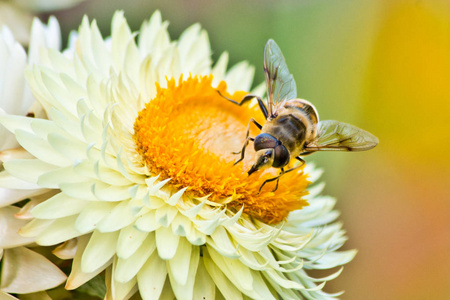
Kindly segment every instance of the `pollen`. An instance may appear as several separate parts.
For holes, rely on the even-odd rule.
[[[249,176],[247,172],[254,161],[254,152],[252,143],[247,147],[244,160],[238,164],[232,165],[240,158],[240,154],[232,154],[241,150],[246,137],[246,130],[251,117],[263,125],[265,120],[257,104],[239,106],[225,99],[221,94],[238,102],[248,93],[242,91],[228,94],[226,83],[222,81],[216,88],[212,86],[212,75],[201,77],[190,77],[184,81],[180,78],[178,85],[174,79],[168,80],[166,88],[161,88],[157,83],[157,94],[139,113],[134,125],[134,138],[136,149],[151,174],[160,175],[160,179],[171,179],[170,183],[174,189],[188,187],[186,192],[188,196],[198,198],[207,196],[208,200],[222,204],[235,211],[244,207],[243,212],[268,224],[276,224],[286,219],[290,211],[299,209],[308,204],[302,197],[307,194],[308,180],[302,169],[285,174],[280,179],[278,189],[274,192],[275,182],[267,183],[259,193],[259,188],[265,180],[278,175],[279,169],[271,168],[263,172],[258,172]],[[259,129],[251,125],[250,136],[254,137],[259,133]]]

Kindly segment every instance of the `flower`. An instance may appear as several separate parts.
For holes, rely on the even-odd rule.
[[[29,31],[32,26],[33,20],[33,14],[42,13],[49,13],[53,11],[68,9],[75,6],[84,1],[85,0],[35,0],[31,1],[23,0],[6,0],[0,1],[0,28],[6,26],[13,32],[15,39],[23,45],[30,45],[30,39],[34,34]]]
[[[7,183],[7,188],[0,188],[0,252],[2,272],[0,278],[0,295],[6,297],[7,293],[31,293],[52,288],[64,282],[67,277],[58,267],[42,255],[26,247],[33,246],[34,238],[21,236],[16,233],[28,222],[26,208],[52,196],[55,192],[40,188],[28,188],[29,184],[11,176],[3,170],[2,162],[14,159],[31,158],[30,154],[20,148],[15,136],[0,125],[0,180],[3,184]],[[21,115],[25,115],[29,112],[40,114],[39,105],[32,106],[35,101],[25,80],[24,72],[26,64],[33,64],[39,61],[37,53],[42,46],[58,49],[60,42],[59,25],[55,18],[50,18],[48,25],[44,25],[38,20],[34,19],[31,34],[31,40],[28,55],[22,47],[15,39],[8,27],[3,27],[0,32],[0,111]],[[22,211],[18,206],[10,205],[27,198],[31,199]],[[20,186],[23,190],[13,189]]]
[[[78,238],[77,248],[66,288],[74,289],[105,271],[108,298],[123,299],[138,291],[143,299],[157,299],[162,295],[179,299],[249,298],[272,299],[333,298],[321,290],[324,284],[315,283],[336,278],[340,271],[319,280],[310,277],[305,270],[335,268],[353,259],[354,251],[336,252],[345,240],[341,225],[333,222],[337,216],[332,197],[307,197],[308,175],[303,169],[284,175],[276,191],[269,185],[257,193],[263,181],[273,175],[274,169],[250,178],[244,174],[254,154],[250,148],[242,165],[232,166],[236,156],[230,152],[241,149],[250,115],[259,120],[263,117],[255,105],[239,107],[220,96],[218,92],[237,101],[250,89],[254,69],[244,62],[236,65],[226,72],[227,54],[223,54],[215,66],[211,68],[210,47],[206,32],[197,25],[189,27],[176,42],[170,40],[167,31],[168,22],[163,22],[158,11],[142,25],[137,42],[121,11],[113,16],[111,38],[104,41],[95,23],[83,19],[72,56],[49,50],[42,52],[42,63],[30,69],[27,77],[34,94],[44,108],[49,119],[31,118],[2,114],[0,121],[34,158],[10,160],[4,164],[7,173],[37,188],[52,189],[56,194],[31,209],[34,219],[19,231],[24,237],[34,237],[39,245],[54,245]],[[310,179],[315,180],[317,172],[308,167]],[[317,194],[322,186],[318,186],[310,193]]]

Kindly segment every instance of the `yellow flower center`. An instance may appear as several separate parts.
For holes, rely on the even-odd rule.
[[[176,84],[175,80],[169,80],[167,88],[161,88],[157,83],[157,94],[139,114],[134,124],[136,149],[145,164],[151,173],[160,175],[160,179],[171,178],[170,184],[175,188],[188,187],[187,194],[193,197],[209,196],[209,200],[227,204],[229,209],[238,210],[244,205],[244,213],[270,224],[275,224],[285,219],[292,210],[300,209],[308,203],[300,198],[307,193],[306,189],[308,182],[303,171],[287,173],[281,177],[278,188],[274,193],[275,182],[267,183],[258,194],[259,188],[264,181],[277,175],[279,170],[274,168],[248,176],[247,172],[253,163],[255,154],[252,143],[246,148],[245,160],[233,167],[233,163],[241,156],[231,153],[240,151],[245,140],[246,129],[251,116],[264,125],[264,117],[258,107],[240,106],[233,104],[219,95],[218,91],[230,98],[239,102],[246,93],[240,91],[231,96],[226,90],[226,83],[222,81],[216,89],[212,87],[212,76],[199,77],[189,78]],[[252,137],[260,133],[256,127],[249,132]]]

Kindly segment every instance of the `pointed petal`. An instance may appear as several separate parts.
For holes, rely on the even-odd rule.
[[[111,202],[104,202],[96,201],[98,202],[93,202],[87,205],[79,215],[75,223],[75,226],[80,233],[85,233],[90,232],[96,228],[99,222],[109,214],[109,212],[118,204]]]
[[[1,275],[2,279],[1,284],[1,289],[6,292],[15,293],[31,293],[56,287],[66,280],[66,275],[47,259],[43,256],[31,250],[24,247],[15,248],[6,250],[2,262],[2,271]]]
[[[179,241],[176,253],[174,257],[168,261],[169,273],[171,276],[171,282],[175,280],[178,285],[185,285],[189,276],[193,276],[193,274],[189,274],[189,269],[192,250],[193,246],[184,238],[180,238]]]
[[[228,54],[229,53],[225,52],[220,55],[220,56],[218,60],[212,70],[211,73],[213,76],[213,86],[217,86],[218,85],[220,81],[224,80],[226,72],[226,70],[228,62]]]
[[[71,197],[63,193],[60,193],[43,202],[32,209],[32,215],[37,218],[44,219],[52,219],[65,217],[78,214],[91,202]]]
[[[119,258],[126,259],[135,253],[135,252],[142,244],[146,239],[149,234],[148,232],[143,231],[136,229],[134,225],[131,225],[121,230],[117,244],[117,255]],[[153,238],[154,241],[154,234],[152,234]]]
[[[159,299],[167,276],[166,262],[160,258],[158,254],[154,252],[147,261],[141,269],[137,275],[137,277],[140,294],[144,300],[148,300]]]
[[[216,289],[216,286],[210,275],[208,273],[204,264],[203,259],[200,259],[198,268],[195,280],[194,287],[193,299],[216,299],[215,293]]]
[[[162,227],[156,230],[156,243],[159,256],[164,260],[168,260],[173,258],[176,252],[178,245],[180,237],[173,234],[170,228]]]
[[[54,245],[71,239],[80,235],[80,233],[74,226],[77,216],[70,216],[63,218],[57,219],[53,222],[40,233],[36,238],[36,242],[41,245]]]
[[[241,263],[238,259],[232,259],[225,257],[221,255],[212,248],[208,248],[208,252],[211,258],[217,266],[233,283],[233,284],[248,296],[253,297],[257,295],[253,288],[253,277],[251,272],[249,268]]]
[[[102,233],[98,231],[94,231],[84,252],[82,256],[81,269],[83,272],[88,273],[92,272],[102,266],[112,258],[116,251],[117,239],[119,235],[119,232]]]
[[[55,248],[52,252],[53,254],[59,258],[64,260],[69,259],[73,259],[75,256],[77,249],[77,239],[75,238],[67,241]]]
[[[243,299],[242,293],[239,290],[221,270],[214,262],[209,254],[209,251],[203,251],[203,261],[206,269],[208,273],[221,293],[225,299]]]
[[[137,282],[136,278],[132,278],[132,279],[127,281],[121,282],[115,280],[117,269],[116,270],[117,263],[113,263],[111,276],[107,276],[108,284],[107,288],[107,292],[105,296],[105,300],[128,299],[137,292],[138,288],[137,287]]]
[[[34,237],[24,237],[18,234],[19,229],[29,221],[15,218],[14,215],[19,212],[20,209],[17,207],[9,206],[7,207],[0,208],[0,248],[11,248],[28,244],[34,241]]]
[[[228,91],[232,93],[236,91],[242,90],[246,91],[250,90],[253,79],[254,73],[254,67],[250,66],[248,63],[244,61],[237,64],[232,67],[228,72],[225,79],[227,83]]]
[[[112,263],[112,259],[111,259],[96,269],[91,272],[87,273],[81,271],[81,267],[82,257],[91,235],[86,235],[78,238],[76,254],[72,263],[72,268],[65,287],[66,289],[71,290],[75,289],[79,287],[100,273]]]
[[[169,276],[172,289],[177,299],[184,300],[193,300],[193,292],[196,275],[199,261],[200,257],[200,247],[188,245],[193,249],[190,253],[190,258],[185,258],[189,264],[187,265],[188,269],[184,271],[187,275],[185,284],[179,284],[179,281],[175,280],[174,276],[176,275],[173,271],[169,272]],[[175,272],[183,273],[182,266]],[[183,276],[179,276],[178,280],[184,280]],[[172,261],[170,259],[169,263]]]
[[[137,218],[137,216],[133,215],[132,211],[130,207],[130,201],[121,201],[115,206],[103,220],[99,222],[98,226],[98,230],[104,232],[110,232],[114,231],[119,230],[133,223]]]
[[[131,257],[124,259],[120,258],[118,259],[115,271],[115,279],[119,282],[126,282],[132,279],[136,275],[152,253],[156,250],[156,244],[154,234],[150,234],[147,238],[142,244],[139,248]]]

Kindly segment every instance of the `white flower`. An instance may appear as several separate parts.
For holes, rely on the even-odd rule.
[[[39,62],[39,52],[44,48],[60,49],[61,42],[59,25],[56,19],[51,16],[47,26],[43,25],[38,19],[34,19],[31,31],[31,35],[28,56],[23,48],[14,38],[11,32],[7,27],[3,27],[0,32],[0,112],[17,115],[25,115],[28,113],[43,117],[42,109],[37,102],[34,106],[35,100],[25,79],[25,68],[27,64],[32,65]],[[0,188],[0,207],[8,205],[29,197],[40,195],[48,190],[40,188],[36,189],[32,188],[27,188],[28,184],[13,178],[5,172],[0,172],[0,179],[7,188]],[[28,158],[31,156],[21,149],[14,134],[8,131],[0,124],[0,171],[2,168],[2,162],[16,158]],[[23,190],[14,190],[15,186],[20,186]]]
[[[30,28],[32,27],[33,18],[33,14],[60,10],[64,9],[68,9],[85,0],[6,0],[8,1],[2,0],[0,3],[0,28],[7,26],[12,32],[16,40],[23,45],[30,45],[30,38],[35,34],[30,32]]]
[[[7,297],[6,292],[13,293],[31,293],[55,287],[66,280],[67,276],[45,257],[25,247],[33,243],[35,238],[19,236],[17,232],[27,223],[27,217],[24,211],[34,203],[41,202],[55,194],[47,189],[38,188],[27,189],[28,184],[9,176],[8,172],[2,171],[0,175],[0,180],[7,188],[0,188],[0,252],[2,273],[0,278],[0,296]],[[15,39],[7,27],[3,27],[0,32],[0,111],[21,115],[26,115],[35,100],[32,95],[26,82],[24,71],[27,64],[35,64],[38,60],[38,52],[42,46],[59,49],[60,39],[58,22],[54,18],[50,18],[48,26],[44,25],[36,18],[33,23],[30,45],[28,55],[22,47]],[[19,145],[14,134],[8,131],[0,124],[0,172],[4,161],[20,158],[31,158],[30,154],[24,150],[18,149]],[[9,205],[27,198],[33,199],[22,210],[18,207]],[[14,189],[19,187],[24,189]]]
[[[162,295],[179,299],[213,299],[223,297],[227,299],[299,299],[303,298],[325,299],[334,297],[321,291],[323,284],[307,275],[308,269],[327,269],[342,265],[352,259],[354,251],[336,252],[345,240],[341,225],[333,222],[338,214],[332,210],[335,200],[327,197],[310,198],[310,207],[302,196],[306,196],[307,176],[302,170],[285,174],[276,193],[267,188],[258,193],[261,182],[271,174],[249,177],[242,170],[251,163],[253,153],[250,149],[242,166],[232,167],[235,156],[231,153],[242,146],[249,117],[262,118],[256,107],[239,107],[223,99],[216,91],[238,100],[250,89],[254,69],[242,62],[226,72],[227,54],[223,54],[215,66],[211,68],[210,47],[206,32],[198,24],[188,28],[177,42],[171,41],[167,32],[167,22],[163,22],[158,11],[142,26],[137,41],[120,12],[113,17],[111,38],[104,41],[95,23],[90,24],[85,17],[80,28],[73,56],[50,50],[43,52],[41,65],[33,67],[27,75],[34,94],[45,109],[49,120],[6,115],[0,116],[0,122],[16,135],[18,142],[35,158],[11,160],[5,163],[6,172],[36,189],[51,189],[57,194],[32,209],[33,220],[19,231],[24,237],[35,237],[39,245],[53,245],[78,238],[77,251],[66,287],[73,290],[106,269],[107,298],[123,299],[138,291],[143,299],[157,299]],[[338,276],[339,272],[318,281],[326,281]],[[316,180],[317,171],[310,170],[312,179]]]

